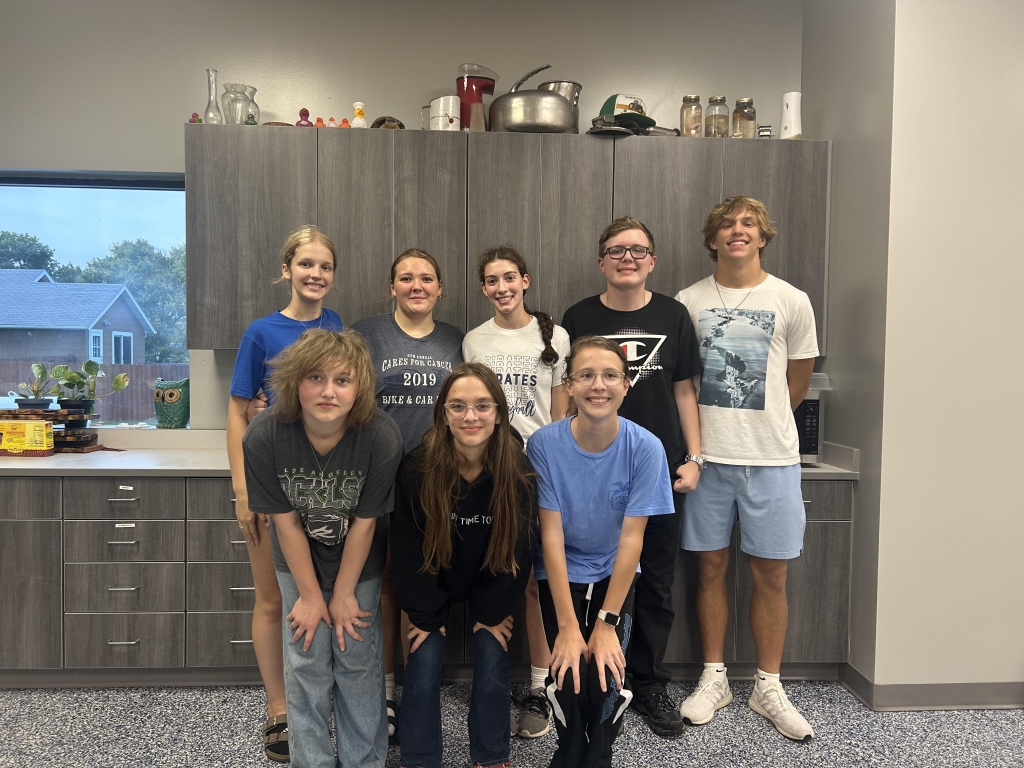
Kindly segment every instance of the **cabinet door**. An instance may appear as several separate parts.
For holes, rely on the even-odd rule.
[[[278,127],[195,125],[185,125],[186,200],[187,342],[190,348],[208,349],[237,348],[247,324],[288,304],[288,288],[271,284],[280,273],[280,252],[287,235],[303,224],[317,224],[317,131]]]
[[[119,519],[123,520],[156,519],[170,520],[183,519],[185,515],[185,478],[163,477],[114,477],[98,478],[70,477],[64,479],[64,519]]]
[[[466,330],[466,299],[468,282],[470,292],[478,290],[472,267],[467,275],[466,233],[467,147],[468,133],[440,131],[394,131],[394,257],[410,248],[418,248],[434,256],[441,268],[443,284],[442,296],[434,310],[434,318]],[[392,259],[377,263],[376,294],[386,285]]]
[[[645,224],[654,236],[657,265],[647,281],[647,288],[670,296],[714,272],[714,265],[704,247],[700,232],[708,213],[722,198],[722,146],[730,142],[717,139],[680,139],[669,137],[629,137],[615,140],[614,217],[632,216]]]
[[[0,593],[0,669],[61,668],[61,524],[59,520],[2,520],[0,524],[0,561],[3,565],[3,588]]]
[[[144,520],[132,521],[103,520],[74,521],[64,522],[64,554],[66,562],[161,561],[183,561],[185,553],[184,538],[184,521],[179,520],[169,521]]]
[[[347,326],[364,317],[390,310],[388,270],[395,256],[393,175],[394,169],[394,130],[323,130],[311,132],[318,135],[317,224],[335,243],[338,255],[338,267],[333,288],[323,303],[338,312]]]
[[[825,353],[825,338],[827,269],[830,144],[824,141],[758,141],[729,140],[720,142],[724,145],[723,168],[724,196],[745,195],[765,203],[778,234],[763,253],[762,263],[765,270],[790,283],[809,295],[816,321],[819,351]]]
[[[232,488],[232,481],[228,478],[188,478],[186,482],[186,508],[188,520],[235,520],[235,495]]]
[[[0,519],[7,520],[46,519],[61,519],[61,478],[0,478]]]
[[[65,565],[64,605],[66,613],[139,612],[171,612],[184,610],[184,563],[82,563]]]
[[[252,623],[252,613],[247,612],[235,613],[201,613],[189,612],[187,616],[186,666],[195,667],[222,666],[255,666],[257,662],[253,648],[251,627]]]

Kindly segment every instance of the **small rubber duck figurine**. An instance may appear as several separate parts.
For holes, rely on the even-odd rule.
[[[356,102],[353,104],[354,114],[354,118],[351,124],[351,127],[356,128],[366,128],[367,124],[365,117],[364,102]]]
[[[328,128],[336,128],[340,127],[333,117],[334,116],[330,117],[329,118],[327,125]]]
[[[321,117],[317,117],[313,127],[318,128],[323,128],[327,127]]]
[[[256,126],[257,124],[254,114],[249,113],[246,119],[245,124],[246,125]]]
[[[341,123],[339,127],[342,128],[350,128],[352,127],[349,122],[347,118],[343,118]]]
[[[313,123],[309,119],[309,112],[307,108],[302,108],[299,113],[300,117],[299,121],[295,125],[299,127],[313,127]]]
[[[201,123],[203,122],[198,113],[193,112],[190,119],[189,118],[189,123]]]

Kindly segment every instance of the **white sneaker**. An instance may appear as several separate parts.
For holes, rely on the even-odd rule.
[[[694,690],[680,705],[680,716],[689,725],[700,725],[709,722],[714,716],[717,710],[733,702],[733,695],[729,686],[726,674],[718,675],[712,668],[705,668]]]
[[[815,733],[809,723],[790,702],[779,681],[774,681],[761,690],[756,680],[748,705],[751,709],[770,720],[777,730],[786,737],[801,742],[809,742]]]

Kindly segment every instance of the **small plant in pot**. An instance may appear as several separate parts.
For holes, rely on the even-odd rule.
[[[111,379],[111,392],[99,394],[96,393],[98,379],[106,376],[95,360],[87,360],[80,371],[72,371],[68,365],[54,366],[50,373],[69,394],[65,397],[58,399],[58,406],[63,409],[84,409],[87,414],[92,413],[98,397],[106,396],[126,388],[130,382],[128,374],[120,373]]]
[[[30,409],[47,409],[50,405],[49,397],[60,393],[61,385],[53,380],[53,372],[48,370],[43,363],[34,363],[31,367],[34,378],[30,383],[21,382],[17,388],[26,396],[22,398],[16,398],[15,402],[19,408]]]

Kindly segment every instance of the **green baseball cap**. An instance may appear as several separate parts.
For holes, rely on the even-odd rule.
[[[642,128],[647,128],[655,125],[656,121],[646,115],[646,107],[642,99],[636,96],[627,94],[615,94],[605,101],[600,111],[600,115],[610,115],[617,118],[619,116],[632,121]]]

